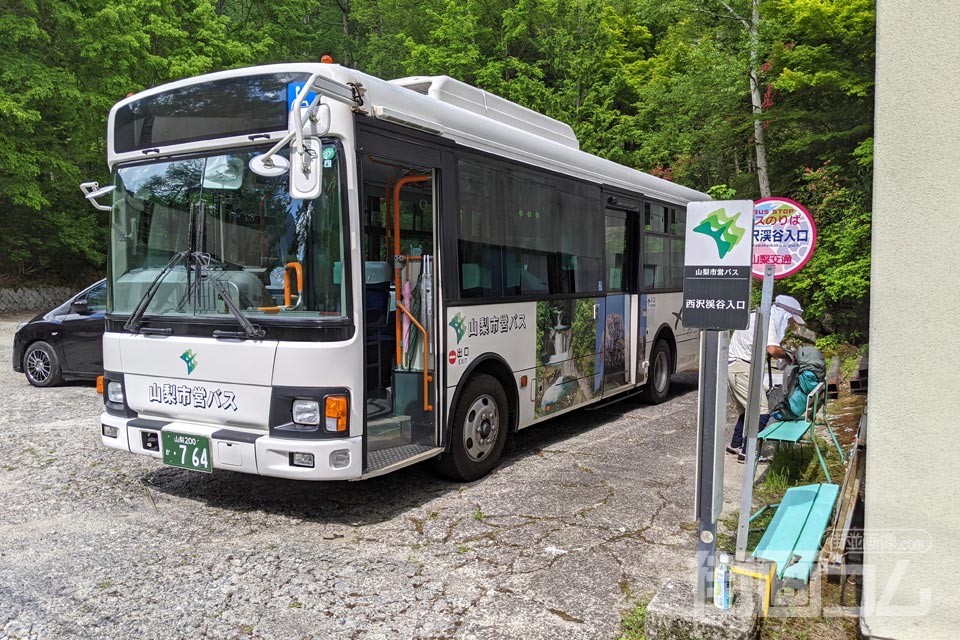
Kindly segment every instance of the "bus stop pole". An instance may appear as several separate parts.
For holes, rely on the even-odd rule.
[[[700,365],[698,408],[697,474],[695,508],[699,523],[697,593],[697,605],[711,601],[713,593],[713,574],[716,545],[716,526],[723,502],[723,444],[727,397],[727,378],[728,331],[702,330],[700,334]]]
[[[762,388],[763,368],[766,357],[766,351],[774,277],[774,265],[768,264],[765,269],[762,287],[760,306],[754,328],[753,344],[750,367],[750,385],[743,433],[746,446],[740,508],[736,541],[736,560],[742,562],[746,561],[750,519],[753,499],[753,489],[757,456],[757,439],[759,419],[760,393],[764,392]]]

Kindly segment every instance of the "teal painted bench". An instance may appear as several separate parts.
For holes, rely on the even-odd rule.
[[[842,460],[846,460],[844,454],[827,419],[826,406],[826,386],[825,382],[821,382],[808,394],[806,407],[803,418],[799,420],[785,421],[770,421],[764,430],[757,435],[758,439],[777,443],[778,447],[781,442],[796,444],[807,442],[812,443],[814,447],[828,483],[832,481],[822,454],[813,433],[813,428],[817,421],[818,415],[822,415],[822,419]]]
[[[776,508],[776,513],[753,552],[753,557],[775,563],[775,574],[782,582],[797,581],[807,584],[820,549],[824,534],[831,520],[833,509],[839,493],[839,486],[834,484],[817,484],[789,488],[779,505],[770,505]],[[761,514],[762,510],[751,519]]]

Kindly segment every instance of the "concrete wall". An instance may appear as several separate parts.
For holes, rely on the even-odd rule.
[[[877,96],[870,332],[870,381],[868,419],[866,496],[867,549],[860,625],[867,635],[884,638],[956,638],[960,632],[960,465],[960,310],[960,63],[960,4],[955,0],[878,0]]]

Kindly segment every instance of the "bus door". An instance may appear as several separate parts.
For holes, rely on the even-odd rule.
[[[636,212],[607,208],[605,212],[605,270],[604,287],[605,295],[600,301],[603,332],[600,348],[602,379],[602,395],[606,397],[630,385],[634,380],[631,364],[636,360],[631,357],[631,329],[636,321],[636,315],[632,307],[635,303],[631,294],[633,279],[630,259],[631,235],[634,229]]]
[[[360,162],[364,321],[365,361],[365,474],[380,474],[436,454],[440,445],[437,394],[437,321],[440,317],[437,252],[438,192],[441,151],[361,130],[358,152]]]

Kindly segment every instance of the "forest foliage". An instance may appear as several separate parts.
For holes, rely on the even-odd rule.
[[[6,34],[6,51],[0,66],[0,215],[5,231],[0,247],[0,284],[80,283],[105,269],[106,219],[82,198],[77,185],[84,180],[106,181],[105,130],[108,108],[127,94],[182,77],[243,65],[314,60],[327,53],[342,63],[382,77],[447,74],[571,124],[585,150],[692,187],[739,198],[759,198],[754,122],[761,121],[771,191],[807,205],[818,223],[819,245],[813,259],[799,274],[778,283],[778,290],[796,295],[825,328],[856,338],[865,335],[869,288],[875,9],[873,0],[281,0],[0,0],[0,31]],[[763,104],[759,110],[751,104],[750,70],[754,68]],[[749,19],[756,3],[758,20]]]

